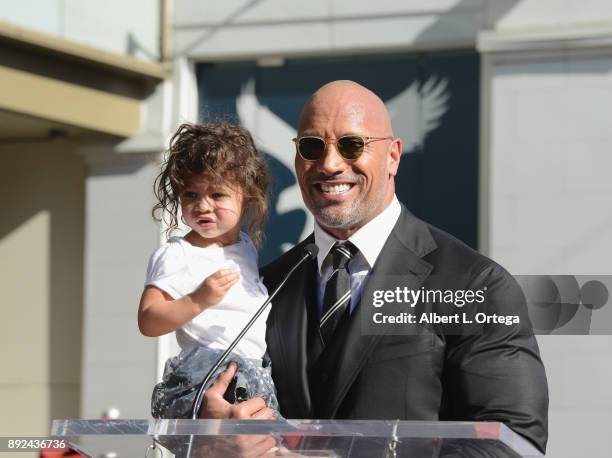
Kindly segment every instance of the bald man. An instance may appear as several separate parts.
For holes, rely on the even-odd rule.
[[[400,139],[394,137],[387,111],[379,96],[351,81],[335,81],[320,88],[307,102],[300,117],[296,147],[295,168],[304,201],[316,220],[313,235],[261,270],[269,291],[275,288],[289,269],[303,256],[304,246],[314,242],[320,248],[316,259],[297,270],[274,300],[268,320],[267,342],[282,415],[288,418],[313,418],[501,421],[544,451],[547,438],[547,382],[520,289],[504,269],[451,236],[413,216],[395,197],[395,181],[402,150]],[[501,316],[518,316],[520,323],[465,326],[424,325],[400,328],[392,326],[366,329],[363,324],[371,322],[373,298],[377,291],[394,291],[399,282],[412,290],[447,291],[486,291],[486,301],[464,310],[472,317],[478,312]],[[234,369],[229,369],[206,394],[203,416],[270,418],[270,413],[259,398],[232,407],[221,398]],[[440,314],[450,313],[447,308],[434,304]],[[410,312],[410,307],[397,310]]]

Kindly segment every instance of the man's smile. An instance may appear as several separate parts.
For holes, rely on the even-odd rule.
[[[331,185],[329,184],[324,184],[323,183],[319,184],[320,187],[322,192],[332,194],[337,194],[344,193],[348,191],[352,188],[353,185],[347,183]]]
[[[352,182],[325,181],[315,183],[314,186],[315,194],[327,201],[344,201],[354,194],[353,190],[354,190],[356,183]]]

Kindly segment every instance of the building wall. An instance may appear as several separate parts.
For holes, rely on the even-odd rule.
[[[85,168],[81,157],[76,154],[73,146],[66,143],[0,144],[0,156],[3,162],[0,192],[2,196],[0,226],[0,288],[2,292],[3,318],[0,322],[0,347],[2,351],[2,370],[0,374],[0,402],[4,408],[0,419],[0,429],[3,435],[48,435],[52,418],[79,417],[81,376],[83,253],[83,200]]]
[[[485,53],[483,60],[483,90],[487,116],[483,156],[489,168],[484,173],[488,182],[483,226],[488,227],[486,244],[492,257],[516,274],[610,275],[612,244],[610,199],[612,184],[608,178],[612,165],[612,118],[608,112],[612,102],[612,4],[602,0],[590,0],[577,6],[572,2],[522,2],[497,23],[494,32],[484,32],[478,44]],[[550,396],[548,457],[594,456],[609,457],[610,449],[606,438],[612,424],[612,398],[608,388],[612,382],[612,335],[551,335],[538,338],[549,381]]]
[[[493,66],[492,84],[491,175],[491,254],[520,269],[521,273],[602,274],[609,273],[611,259],[603,254],[612,247],[610,196],[612,189],[609,173],[612,168],[612,116],[608,115],[612,102],[612,49],[605,53],[577,53],[570,55],[546,55],[527,59],[516,56],[498,60]]]
[[[101,147],[81,149],[87,160],[85,231],[85,289],[83,319],[84,330],[81,405],[80,417],[85,418],[98,418],[111,407],[118,408],[122,418],[146,418],[150,416],[150,397],[157,373],[156,340],[142,336],[138,330],[137,319],[138,304],[144,285],[148,258],[159,245],[161,231],[150,215],[153,202],[153,182],[159,171],[157,155],[113,154],[111,149]]]
[[[586,30],[610,30],[612,15],[612,4],[606,0],[582,0],[578,3],[574,0],[544,0],[532,1],[524,0],[519,2],[494,24],[494,28],[501,31],[524,30],[541,31],[545,29],[582,28]]]
[[[612,49],[605,52],[548,53],[528,56],[518,55],[498,57],[492,65],[491,116],[489,247],[491,256],[515,274],[609,275],[612,249],[612,208],[610,202],[612,187],[609,174],[612,169],[612,117],[608,114],[612,101]],[[550,392],[550,457],[577,456],[601,457],[609,456],[606,434],[612,424],[612,397],[608,388],[612,383],[612,336],[540,336],[539,341],[548,376]]]
[[[165,79],[171,75],[160,61],[161,11],[164,0],[91,2],[76,0],[23,1],[0,4],[0,68],[5,89],[0,101],[0,154],[2,161],[0,237],[0,263],[3,318],[0,322],[0,352],[4,364],[0,374],[0,401],[3,407],[0,429],[3,435],[44,436],[49,433],[52,420],[84,417],[97,418],[111,406],[118,407],[123,417],[141,418],[149,416],[150,395],[157,367],[156,341],[140,336],[135,316],[149,254],[159,245],[159,228],[150,217],[153,179],[158,171],[158,154],[165,146],[172,109],[172,84]]]
[[[128,55],[147,60],[158,60],[160,55],[160,34],[161,0],[155,0],[108,0],[102,3],[92,0],[25,0],[17,2],[5,2],[6,7],[0,7],[0,19],[22,27],[42,32],[105,50]]]
[[[83,146],[64,142],[0,144],[4,172],[0,185],[2,196],[0,227],[0,263],[3,318],[0,322],[0,344],[3,366],[0,376],[0,401],[4,407],[0,422],[0,431],[6,436],[44,436],[49,434],[52,420],[71,418],[98,418],[111,407],[118,407],[123,418],[145,418],[149,416],[152,385],[156,381],[157,360],[155,340],[141,336],[138,331],[136,315],[139,296],[142,290],[148,257],[159,244],[159,229],[151,218],[153,180],[158,170],[156,155],[117,155],[107,148],[97,159],[83,153]]]
[[[380,51],[387,52],[459,48],[474,45],[478,31],[516,4],[518,0],[423,0],[404,2],[393,0],[377,1],[375,9],[368,0],[317,0],[306,2],[289,2],[278,0],[221,2],[193,0],[175,1],[173,42],[175,55],[187,55],[198,60],[228,60],[242,58],[276,56],[326,55]]]

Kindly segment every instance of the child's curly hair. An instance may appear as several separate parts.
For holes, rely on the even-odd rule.
[[[180,207],[179,197],[187,182],[194,176],[208,175],[213,179],[225,182],[231,187],[237,185],[243,196],[244,205],[248,210],[242,223],[247,225],[247,231],[255,243],[259,244],[262,238],[262,230],[268,212],[267,199],[269,177],[265,160],[262,154],[257,151],[250,133],[244,127],[223,122],[211,122],[209,123],[185,123],[181,125],[171,139],[167,157],[162,166],[162,170],[155,180],[154,192],[158,201],[153,208],[152,213],[155,220],[168,223],[167,236],[178,227],[178,211]]]

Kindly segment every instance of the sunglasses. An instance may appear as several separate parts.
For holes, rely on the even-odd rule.
[[[368,144],[375,141],[386,140],[393,140],[393,137],[371,137],[356,135],[346,135],[336,139],[335,144],[338,151],[343,158],[347,160],[355,160],[359,158]],[[321,137],[315,136],[305,136],[293,139],[296,145],[297,151],[302,158],[307,161],[316,161],[320,159],[324,156],[327,144],[331,143]]]

